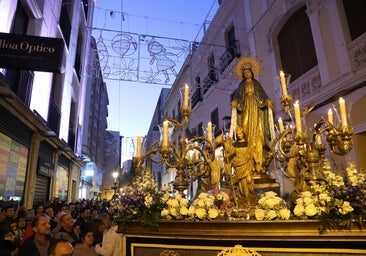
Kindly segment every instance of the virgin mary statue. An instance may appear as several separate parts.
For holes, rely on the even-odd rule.
[[[243,58],[238,63],[236,69],[237,75],[241,80],[231,103],[232,111],[230,134],[235,137],[234,131],[236,130],[236,126],[242,127],[248,142],[248,148],[251,148],[251,153],[255,163],[255,171],[259,173],[263,172],[264,149],[267,144],[268,147],[270,142],[274,137],[274,129],[272,109],[273,103],[268,97],[262,86],[255,77],[259,72],[259,65],[255,59],[251,58]]]

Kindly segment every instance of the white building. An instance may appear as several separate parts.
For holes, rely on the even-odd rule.
[[[0,188],[0,197],[4,200],[14,199],[24,201],[26,208],[32,208],[34,204],[54,198],[71,201],[78,199],[80,172],[83,164],[81,160],[82,144],[82,128],[84,120],[84,104],[86,80],[87,75],[85,67],[88,62],[88,51],[90,43],[90,28],[92,23],[94,4],[92,0],[17,1],[11,0],[0,1],[0,12],[2,19],[0,26],[1,38],[1,67],[0,121],[1,151],[2,166],[0,176],[1,184],[9,184]]]

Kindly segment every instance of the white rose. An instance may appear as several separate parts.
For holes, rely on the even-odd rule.
[[[195,210],[196,210],[195,206],[191,205],[188,210],[188,214],[193,217],[195,214]]]
[[[206,193],[200,193],[198,197],[200,199],[204,199],[208,197],[208,194]]]
[[[263,220],[265,215],[264,210],[260,209],[257,208],[255,211],[255,216],[256,220]]]
[[[277,195],[277,193],[273,191],[267,191],[266,193],[265,191],[265,196],[271,198],[278,196]]]
[[[170,206],[175,208],[179,206],[179,204],[178,200],[174,199],[173,198],[170,202]]]
[[[259,205],[262,205],[266,202],[267,198],[263,197],[259,199],[258,202]]]
[[[350,202],[346,201],[344,202],[343,202],[342,206],[339,210],[340,214],[344,215],[348,213],[353,211],[354,210],[350,204]]]
[[[304,215],[304,213],[305,209],[304,209],[303,205],[299,204],[297,204],[294,209],[293,211],[296,217],[297,216],[299,217]]]
[[[317,214],[317,210],[314,204],[310,204],[305,207],[305,212],[306,216],[315,216]]]
[[[305,197],[303,200],[303,201],[306,206],[310,204],[313,204],[313,201],[311,197]]]
[[[184,216],[188,215],[189,211],[190,210],[186,207],[181,207],[180,212],[180,214]]]
[[[209,207],[213,206],[214,202],[214,200],[210,198],[206,198],[205,200],[205,204],[207,208],[211,208]]]
[[[274,199],[276,198],[270,198],[272,199],[268,199],[264,202],[264,206],[270,209],[273,209],[277,204],[277,200]]]
[[[208,217],[211,219],[215,219],[219,214],[218,210],[214,208],[212,208],[208,210]]]
[[[185,206],[186,207],[187,206],[189,202],[188,199],[184,198],[181,198],[179,202],[181,206]]]
[[[207,214],[206,210],[202,208],[197,208],[199,209],[196,209],[195,213],[198,218],[200,219],[204,219],[205,218]]]
[[[165,208],[161,211],[161,216],[164,217],[165,217],[169,215],[169,210]]]
[[[331,197],[326,193],[320,193],[319,196],[319,201],[324,204],[325,202],[329,202],[331,199]]]
[[[177,212],[176,208],[169,208],[170,215],[175,216],[177,216]]]
[[[290,217],[290,213],[291,213],[289,209],[285,208],[281,209],[280,208],[279,214],[280,218],[284,220],[288,220]]]
[[[276,218],[278,216],[276,211],[272,210],[269,210],[267,213],[266,218],[270,220],[272,220]]]
[[[305,191],[303,192],[302,193],[302,197],[311,197],[312,195],[313,194],[309,191]]]
[[[204,208],[205,206],[205,200],[201,199],[198,199],[196,202],[197,206],[201,208]]]

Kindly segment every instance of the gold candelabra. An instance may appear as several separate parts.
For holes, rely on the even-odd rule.
[[[186,138],[184,132],[189,120],[191,112],[191,108],[186,99],[188,96],[186,85],[183,95],[184,99],[180,110],[182,118],[181,121],[165,116],[163,119],[163,124],[159,126],[161,134],[160,140],[153,143],[151,147],[146,153],[133,157],[134,164],[138,173],[141,173],[143,165],[147,159],[154,163],[161,163],[165,164],[167,168],[177,170],[173,186],[175,190],[185,197],[184,191],[189,187],[190,182],[199,179],[210,179],[213,173],[220,173],[219,161],[215,157],[215,144],[213,135],[215,126],[209,122],[205,136],[196,136],[192,138]],[[178,146],[174,144],[171,137],[173,132],[178,127],[179,141]]]
[[[310,105],[297,113],[296,108],[299,105],[293,104],[293,97],[287,93],[281,97],[281,103],[285,112],[289,117],[290,121],[286,128],[283,124],[282,118],[278,120],[279,133],[273,141],[271,148],[271,153],[267,156],[270,158],[274,157],[281,165],[282,170],[287,169],[287,176],[296,175],[298,179],[302,179],[306,185],[309,181],[322,179],[322,173],[319,167],[324,158],[327,145],[332,153],[339,155],[344,155],[349,153],[353,146],[352,138],[353,132],[353,128],[347,124],[347,120],[344,101],[341,97],[339,101],[340,107],[340,120],[336,126],[334,123],[332,110],[329,110],[327,119],[323,118],[315,124],[311,130],[311,137],[308,132],[301,129],[302,121],[299,121],[314,108]],[[288,170],[295,166],[297,170]],[[285,86],[281,80],[282,88],[287,85],[287,81]],[[302,185],[297,189],[301,191]],[[291,108],[292,104],[295,107]]]

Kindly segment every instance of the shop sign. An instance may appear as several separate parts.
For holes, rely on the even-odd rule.
[[[54,164],[49,162],[46,160],[40,157],[38,160],[38,174],[50,177],[53,177],[54,173]]]
[[[0,33],[0,68],[9,68],[23,70],[43,71],[50,72],[60,72],[61,69],[64,45],[63,39],[55,38],[23,35],[4,33]]]

